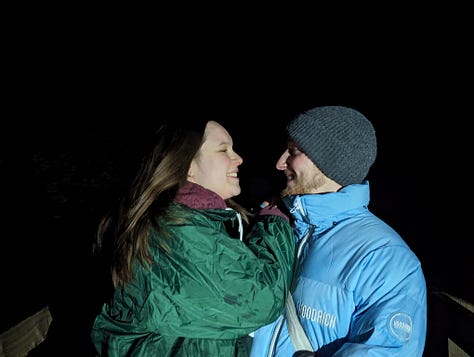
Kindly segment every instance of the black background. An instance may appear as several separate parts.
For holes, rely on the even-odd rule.
[[[170,37],[163,33],[151,40],[114,28],[90,31],[86,23],[75,21],[75,26],[68,26],[66,19],[58,25],[30,28],[24,33],[19,27],[10,39],[5,72],[1,137],[1,171],[2,223],[1,268],[4,284],[3,292],[2,331],[46,305],[52,308],[56,321],[70,329],[70,338],[85,337],[88,324],[97,307],[94,297],[101,287],[94,279],[95,262],[90,258],[90,248],[97,221],[138,163],[146,136],[158,127],[161,119],[173,113],[186,112],[193,121],[192,111],[208,111],[230,131],[235,143],[235,150],[245,159],[240,171],[242,193],[237,199],[251,208],[279,189],[283,178],[274,165],[285,145],[284,126],[294,115],[318,105],[345,105],[359,110],[373,122],[378,136],[378,156],[369,176],[371,191],[370,209],[397,230],[421,260],[429,285],[473,302],[473,278],[470,217],[471,193],[470,155],[472,110],[471,71],[467,52],[460,36],[449,36],[443,31],[398,33],[395,29],[380,39],[348,34],[328,43],[320,33],[306,38],[278,36],[240,37],[238,31],[225,41],[210,41],[188,32],[188,37]]]

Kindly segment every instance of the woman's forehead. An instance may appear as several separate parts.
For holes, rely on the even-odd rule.
[[[204,143],[208,142],[214,144],[220,145],[221,144],[232,144],[232,139],[230,135],[224,127],[218,123],[214,121],[209,121],[206,126],[205,132]]]

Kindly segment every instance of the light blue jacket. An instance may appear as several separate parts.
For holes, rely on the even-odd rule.
[[[413,357],[422,356],[426,337],[427,319],[426,284],[419,260],[402,239],[394,230],[367,209],[370,197],[369,182],[349,185],[334,193],[302,195],[289,197],[285,202],[294,218],[299,257],[296,267],[292,291],[298,316],[315,350],[319,352],[318,356],[394,356]],[[272,338],[281,317],[276,321],[255,331],[251,357],[268,357]],[[295,352],[284,321],[281,327],[273,356],[290,357]]]

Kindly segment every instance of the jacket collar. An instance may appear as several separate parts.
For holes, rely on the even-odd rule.
[[[227,207],[225,202],[219,195],[212,191],[207,189],[202,186],[198,184],[187,181],[185,185],[179,189],[174,201],[185,205],[191,208],[196,209],[226,209]]]
[[[343,219],[355,214],[356,211],[367,210],[370,199],[369,181],[365,181],[361,184],[353,184],[344,187],[337,192],[326,193],[322,194],[312,194],[289,196],[284,198],[283,201],[290,211],[296,222],[301,221],[318,226],[324,226],[336,223]]]

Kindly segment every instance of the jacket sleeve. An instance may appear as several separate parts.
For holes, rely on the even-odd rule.
[[[334,355],[335,357],[350,356],[367,356],[375,354],[379,356],[406,356],[421,357],[423,353],[426,333],[427,312],[426,287],[424,276],[419,261],[408,248],[400,246],[392,246],[379,249],[368,255],[362,265],[358,285],[354,293],[356,311],[353,317],[348,339]]]
[[[216,225],[205,221],[173,228],[172,234],[179,238],[170,240],[170,253],[159,252],[157,263],[151,270],[151,286],[143,316],[153,316],[149,322],[154,330],[164,335],[173,335],[179,331],[180,336],[192,338],[236,338],[247,334],[277,318],[284,308],[286,295],[290,285],[295,249],[295,240],[291,226],[285,219],[275,216],[261,216],[252,226],[247,235],[247,243],[229,237],[222,225]]]

